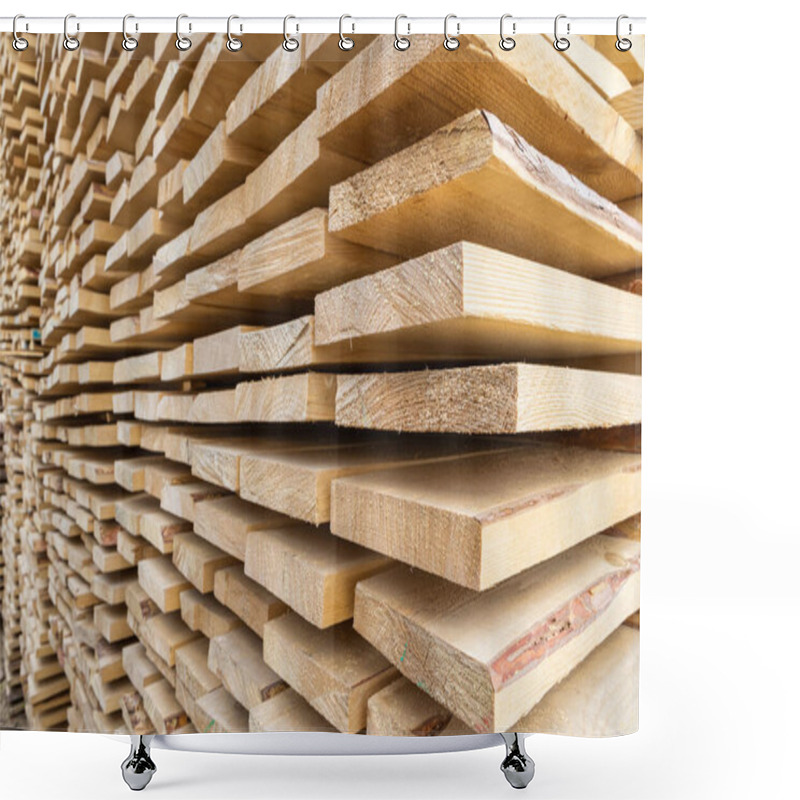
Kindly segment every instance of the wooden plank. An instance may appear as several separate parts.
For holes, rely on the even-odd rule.
[[[211,424],[220,423],[232,423],[237,421],[236,408],[236,390],[232,388],[205,392],[201,392],[194,396],[188,414],[180,418],[195,423]]]
[[[315,365],[327,363],[325,358],[314,345],[314,315],[307,315],[288,322],[254,331],[242,333],[238,338],[239,360],[239,371],[243,373],[252,372],[268,373],[296,369],[308,369]]]
[[[162,354],[158,351],[116,360],[113,364],[113,383],[118,384],[128,384],[159,380],[161,374]]]
[[[318,525],[331,519],[331,485],[335,478],[383,469],[393,466],[404,467],[417,463],[444,461],[464,453],[475,447],[479,449],[491,447],[488,443],[451,442],[440,445],[430,442],[419,442],[402,439],[387,439],[371,442],[291,452],[266,452],[242,455],[240,460],[239,493],[242,498],[298,519]]]
[[[519,448],[470,456],[454,460],[340,478],[333,483],[331,530],[339,536],[473,589],[485,589],[572,546],[590,536],[641,511],[640,455],[531,443]],[[454,547],[460,557],[453,558]]]
[[[570,38],[570,47],[562,54],[581,75],[585,79],[591,84],[594,89],[606,99],[612,98],[630,89],[631,85],[624,73],[614,63],[604,56],[593,46],[593,42],[579,36]]]
[[[159,553],[168,554],[173,553],[174,540],[177,535],[192,530],[191,523],[169,512],[158,507],[158,502],[148,505],[148,510],[138,518],[138,534],[150,543]]]
[[[127,609],[124,604],[116,605],[102,604],[94,608],[93,617],[95,625],[106,640],[111,643],[122,641],[131,637],[133,633],[127,623]]]
[[[127,732],[134,735],[148,735],[155,734],[155,729],[151,721],[147,715],[143,700],[139,692],[133,691],[121,697],[120,702],[122,716]]]
[[[615,37],[595,36],[593,42],[593,46],[620,69],[633,84],[638,84],[643,81],[645,38],[642,34],[628,37],[633,45],[628,51],[619,51],[616,47],[616,41]]]
[[[199,504],[207,500],[224,496],[228,494],[225,490],[202,481],[191,481],[191,482],[172,485],[165,487],[162,492],[161,503],[162,508],[189,522],[194,522],[197,508]]]
[[[198,631],[210,639],[224,634],[243,625],[242,621],[232,612],[211,596],[200,593],[195,588],[181,593],[180,598],[182,619],[192,631]]]
[[[214,690],[222,685],[220,680],[208,667],[209,641],[204,636],[187,644],[179,649],[176,654],[176,670],[178,682],[183,685],[188,693],[196,699]]]
[[[316,293],[338,284],[395,264],[399,260],[396,256],[360,245],[329,234],[327,210],[320,208],[313,208],[299,216],[289,220],[249,243],[241,251],[236,263],[239,291],[275,298],[292,297],[311,300]]]
[[[155,557],[159,555],[159,551],[141,537],[135,536],[130,534],[124,530],[120,530],[117,535],[117,547],[118,551],[131,565],[135,565],[144,560]]]
[[[402,676],[371,697],[368,702],[367,727],[367,735],[412,736],[466,735],[474,732],[469,726],[415,685]],[[531,729],[519,727],[519,731]]]
[[[639,631],[623,624],[594,650],[565,678],[547,693],[539,703],[515,724],[514,729],[542,733],[589,737],[600,737],[624,735],[638,731],[639,661]]]
[[[160,672],[147,657],[144,645],[138,641],[124,647],[122,653],[123,665],[127,674],[137,691],[141,694],[146,686],[161,679]]]
[[[277,35],[259,35],[244,38],[247,44],[246,56],[240,53],[238,58],[232,58],[221,39],[213,38],[204,49],[202,58],[195,68],[188,88],[188,112],[192,118],[197,119],[212,127],[225,118],[226,110],[240,88],[253,73],[259,64],[271,54],[280,45],[281,37]]]
[[[290,612],[269,622],[264,628],[264,661],[280,675],[320,713],[341,732],[357,733],[366,727],[367,702],[370,696],[397,678],[398,671],[352,629],[348,622],[321,631],[294,613]]]
[[[273,150],[315,107],[317,90],[329,76],[328,72],[318,66],[313,57],[319,53],[318,47],[299,58],[287,58],[279,48],[265,60],[248,79],[227,109],[225,124],[227,134],[236,140],[267,152]]]
[[[292,431],[291,435],[274,435],[260,430],[257,437],[251,433],[244,437],[230,434],[224,438],[213,437],[192,439],[188,442],[189,459],[193,474],[207,481],[222,486],[236,493],[240,493],[240,466],[241,458],[246,455],[320,449],[332,446],[338,442],[348,442],[347,431],[331,430],[310,430],[306,427]]]
[[[166,487],[192,481],[191,471],[185,465],[175,463],[167,459],[160,458],[145,464],[144,469],[144,488],[147,493],[160,500]]]
[[[556,52],[547,36],[520,36],[512,53],[498,49],[496,37],[488,35],[459,36],[460,47],[445,59],[441,55],[441,36],[416,34],[413,49],[397,60],[391,37],[380,37],[327,82],[318,95],[322,146],[374,164],[478,107],[498,116],[541,151],[564,166],[596,190],[615,201],[641,193],[642,146],[635,132],[560,52]],[[614,37],[596,37],[607,40],[612,51]]]
[[[329,230],[359,244],[413,257],[464,239],[590,277],[601,277],[641,266],[641,224],[524,141],[517,133],[488,112],[476,111],[465,115],[422,141],[330,188]]]
[[[265,664],[262,655],[263,646],[261,638],[246,628],[241,627],[228,633],[212,638],[210,642],[208,658],[209,669],[217,674],[225,687],[243,707],[249,710],[287,689],[288,685],[269,667]]]
[[[161,380],[165,382],[180,380],[193,374],[193,348],[192,343],[186,343],[162,354],[162,363]]]
[[[222,686],[197,699],[197,705],[205,718],[200,721],[200,731],[208,733],[231,733],[235,732],[244,733],[248,732],[249,728],[248,712]]]
[[[208,500],[198,507],[195,515],[194,526],[195,533],[204,539],[240,561],[245,561],[247,536],[254,531],[270,529],[284,526],[290,522],[289,518],[258,505],[249,503],[236,496],[227,496]]]
[[[128,586],[137,580],[136,570],[131,569],[119,572],[106,574],[100,574],[94,577],[92,584],[92,592],[105,603],[112,605],[125,602],[125,592]]]
[[[199,637],[201,635],[191,631],[180,618],[179,612],[175,611],[168,614],[160,614],[145,621],[142,625],[140,631],[140,639],[154,650],[155,654],[159,656],[169,668],[175,666],[175,654],[181,647]]]
[[[197,590],[205,594],[212,592],[214,587],[214,578],[215,572],[235,563],[236,559],[222,551],[199,536],[192,533],[182,533],[174,537],[173,562],[182,575],[186,577]]]
[[[245,180],[245,194],[236,201],[244,200],[244,220],[240,212],[232,218],[240,228],[246,220],[252,230],[262,231],[276,226],[310,209],[328,205],[328,188],[359,170],[364,165],[361,161],[321,148],[319,142],[319,116],[314,112],[285,138],[281,143]],[[237,243],[244,244],[241,235],[237,235]],[[195,226],[206,221],[201,217]],[[205,234],[202,240],[207,240],[210,234]],[[191,248],[197,252],[198,245]]]
[[[167,680],[163,679],[147,686],[142,694],[146,711],[154,725],[156,732],[160,734],[174,733],[189,722],[185,711],[176,699],[174,690]]]
[[[617,111],[637,132],[641,133],[643,129],[643,95],[644,83],[641,83],[631,88],[622,92],[611,98],[611,104]]]
[[[638,352],[641,348],[641,297],[470,243],[460,243],[320,294],[315,303],[315,343],[318,349],[336,345],[340,359],[347,353],[352,360],[399,361],[418,359],[469,358],[538,359]]]
[[[183,204],[197,203],[201,207],[217,199],[243,182],[250,171],[260,163],[263,158],[262,151],[232,139],[228,136],[224,122],[220,122],[191,161],[183,174]]]
[[[399,431],[498,434],[581,428],[604,428],[641,422],[641,378],[637,376],[528,364],[502,364],[451,369],[338,376],[336,396],[336,424],[340,426]]]
[[[296,612],[320,629],[328,627],[352,618],[356,583],[360,580],[390,567],[393,561],[372,551],[344,542],[323,529],[317,529],[307,525],[294,526],[251,532],[247,538],[245,565],[245,574],[284,601]]]
[[[142,514],[150,510],[154,510],[158,508],[157,500],[141,493],[123,496],[118,499],[115,504],[115,520],[128,531],[135,535],[139,535],[139,521]]]
[[[266,701],[259,704],[250,709],[249,718],[249,732],[283,732],[287,731],[298,732],[307,731],[336,733],[337,729],[309,705],[303,697],[292,689],[288,688]]]
[[[264,625],[268,622],[286,611],[286,605],[273,595],[244,575],[244,567],[239,564],[219,570],[215,574],[214,597],[236,614],[250,630],[262,637]]]
[[[135,689],[127,677],[120,678],[112,682],[106,683],[100,680],[99,674],[95,673],[92,677],[90,683],[91,688],[104,714],[112,714],[121,709],[122,698]]]
[[[158,607],[138,582],[127,587],[125,601],[128,609],[134,622],[132,628],[143,623],[148,620],[160,615]]]
[[[166,613],[180,609],[180,593],[185,590],[191,588],[191,584],[173,564],[171,558],[163,557],[148,559],[138,563],[138,578],[141,586],[162,612]]]
[[[336,377],[328,374],[309,372],[295,375],[281,376],[237,384],[235,391],[235,420],[241,422],[308,422],[333,420],[335,415]]]
[[[361,582],[356,589],[355,629],[392,661],[406,677],[479,732],[505,731],[519,719],[521,710],[530,710],[629,615],[639,607],[639,543],[600,535],[488,591],[476,593],[401,566]]]
[[[197,376],[219,376],[239,373],[239,350],[238,343],[241,335],[251,331],[260,330],[256,326],[238,325],[235,327],[195,339],[192,346],[193,358],[193,374]]]

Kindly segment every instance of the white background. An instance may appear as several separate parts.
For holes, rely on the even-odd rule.
[[[385,0],[348,0],[346,7],[302,0],[279,6],[240,1],[235,7],[194,0],[194,4],[138,0],[129,8],[87,0],[74,5],[48,1],[3,10],[34,15],[97,14],[296,15],[501,15],[647,15],[645,274],[644,570],[640,733],[618,740],[591,741],[540,736],[528,740],[538,771],[527,795],[542,798],[797,798],[800,697],[796,663],[800,610],[800,550],[797,387],[800,270],[796,108],[798,11],[759,4],[705,4],[684,2],[609,4],[572,1],[565,5],[426,0],[387,6]],[[154,798],[448,798],[509,797],[511,792],[499,771],[501,749],[473,753],[403,757],[291,758],[206,755],[156,752],[159,771],[146,793]],[[0,744],[0,798],[92,798],[129,797],[118,770],[127,748],[102,736],[3,732]]]

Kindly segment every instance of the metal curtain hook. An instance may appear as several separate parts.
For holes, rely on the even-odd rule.
[[[122,27],[122,48],[128,52],[135,50],[138,46],[138,39],[127,34],[127,21],[130,19],[134,19],[134,15],[130,14],[126,14],[123,18]]]
[[[176,19],[176,38],[175,45],[178,50],[182,51],[186,51],[192,47],[192,40],[181,33],[180,26],[181,20],[188,18],[188,14],[179,14]]]
[[[626,15],[621,15],[617,18],[616,27],[616,32],[617,40],[615,44],[616,49],[621,52],[626,52],[630,50],[632,46],[631,40],[627,38],[622,38],[620,34],[622,20],[629,19]],[[631,31],[631,26],[629,22],[628,28],[629,35]]]
[[[350,51],[355,45],[353,38],[345,37],[343,33],[343,24],[345,19],[352,19],[351,15],[345,14],[340,17],[339,24],[339,48],[344,51]],[[352,25],[354,31],[354,24],[353,26]]]
[[[228,16],[227,27],[227,34],[228,40],[226,44],[228,50],[232,52],[237,52],[241,50],[243,46],[242,40],[233,36],[231,29],[232,21],[240,18],[235,15]]]
[[[569,48],[570,44],[569,40],[563,36],[559,36],[558,28],[560,19],[566,19],[568,15],[560,14],[555,17],[554,26],[554,40],[553,44],[556,50],[561,52],[565,51]],[[570,26],[567,22],[567,35],[570,31]]]
[[[513,50],[516,44],[515,39],[509,36],[508,37],[504,35],[504,24],[506,19],[512,19],[512,14],[504,14],[500,20],[500,40],[499,45],[502,50],[507,51]],[[512,22],[512,32],[515,32],[515,24]]]
[[[293,52],[297,50],[300,43],[298,39],[290,35],[288,31],[288,26],[289,20],[294,20],[297,18],[291,15],[287,15],[284,19],[283,31],[284,39],[282,45],[284,50],[288,52]]]
[[[64,35],[63,48],[69,51],[75,51],[80,47],[80,43],[78,39],[70,35],[68,31],[68,24],[70,19],[76,19],[76,14],[67,14],[64,19]],[[75,29],[79,29],[78,25]]]
[[[19,52],[24,51],[29,45],[28,40],[18,35],[17,28],[18,20],[25,19],[24,15],[19,14],[14,16],[12,27],[12,35],[13,33],[12,45],[15,50]]]
[[[456,50],[460,46],[460,41],[455,37],[450,37],[448,30],[449,21],[452,19],[457,19],[457,14],[448,14],[444,20],[444,39],[443,44],[444,48],[450,51]],[[459,27],[457,22],[456,29],[456,33],[458,35]]]
[[[399,36],[399,20],[409,18],[405,15],[400,14],[395,19],[395,38],[394,47],[399,51],[405,51],[410,47],[411,43],[409,38]],[[410,23],[407,27],[410,34]]]

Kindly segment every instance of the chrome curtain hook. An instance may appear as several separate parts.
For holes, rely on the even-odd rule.
[[[186,51],[192,47],[192,40],[182,34],[180,28],[181,20],[188,18],[188,14],[179,14],[176,19],[176,38],[175,45],[178,50],[182,51]]]
[[[509,36],[504,36],[504,25],[506,20],[512,18],[512,14],[504,14],[500,20],[500,40],[499,45],[502,50],[507,51],[513,50],[516,44],[515,39]],[[512,23],[512,33],[516,32],[514,23]]]
[[[282,44],[284,50],[288,52],[293,52],[297,50],[300,44],[298,39],[289,34],[288,29],[289,20],[296,20],[296,16],[288,15],[284,18],[283,31],[284,40]]]
[[[562,19],[566,19],[568,15],[560,14],[555,17],[554,26],[554,39],[553,44],[556,50],[562,52],[567,50],[570,46],[570,42],[565,36],[559,36],[559,30],[558,32],[559,22]],[[570,30],[570,26],[568,21],[566,28],[566,33],[569,34]]]
[[[232,35],[232,21],[240,18],[235,15],[228,16],[227,27],[227,34],[228,40],[226,44],[228,50],[232,52],[237,52],[241,50],[243,46],[242,40],[237,38]]]
[[[340,17],[339,24],[339,40],[338,44],[340,49],[344,51],[349,51],[356,45],[353,39],[349,37],[345,37],[343,33],[343,25],[345,20],[348,19],[352,20],[352,16],[345,14]]]
[[[617,40],[615,44],[616,49],[621,52],[626,52],[630,50],[632,46],[632,43],[630,39],[621,37],[621,21],[629,19],[627,15],[621,15],[617,18],[616,27],[616,32]],[[628,29],[628,33],[631,34],[631,26],[629,22]]]
[[[395,19],[395,39],[394,46],[397,51],[405,51],[410,47],[411,43],[409,38],[399,36],[399,21],[402,19],[409,19],[406,15],[400,14]],[[408,32],[410,35],[410,24],[407,24]]]
[[[68,29],[68,24],[70,19],[76,19],[76,14],[67,14],[64,19],[64,35],[63,48],[69,51],[75,51],[80,47],[80,43],[78,39],[70,35]],[[76,30],[78,30],[80,26],[76,26]]]
[[[127,20],[136,18],[131,14],[127,14],[123,17],[122,28],[122,48],[129,52],[134,50],[138,47],[139,41],[134,37],[130,36],[127,32]]]
[[[448,14],[444,20],[444,39],[443,44],[444,48],[450,51],[456,50],[460,46],[460,41],[455,37],[451,37],[448,32],[449,22],[452,19],[457,19],[457,14]],[[457,22],[456,27],[456,34],[458,34],[459,27]]]
[[[19,14],[14,16],[12,27],[12,35],[13,33],[12,45],[15,50],[19,52],[24,51],[29,45],[28,40],[18,34],[17,28],[19,19],[25,19],[24,15]]]

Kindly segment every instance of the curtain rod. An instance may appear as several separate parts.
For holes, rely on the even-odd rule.
[[[617,30],[617,17],[572,17],[565,15],[559,19],[559,30],[562,35],[615,35]],[[392,17],[356,17],[347,15],[342,24],[343,33],[391,34],[395,32],[396,19]],[[122,32],[123,17],[88,17],[75,15],[69,18],[69,32],[73,35],[96,32]],[[499,33],[500,17],[455,17],[450,19],[449,30],[452,35]],[[235,18],[232,29],[237,35],[252,33],[267,33],[280,34],[284,32],[284,17],[242,17]],[[505,20],[505,30],[508,35],[543,33],[554,33],[554,17],[509,17]],[[340,17],[291,16],[291,33],[340,33]],[[128,18],[127,31],[131,34],[176,32],[176,17],[135,17]],[[228,17],[199,17],[188,15],[182,18],[180,25],[183,34],[200,33],[226,33],[228,29]],[[64,33],[65,17],[25,17],[18,18],[17,32],[35,34]],[[399,22],[399,29],[404,35],[444,33],[444,17],[419,17],[403,16]],[[622,20],[622,35],[639,35],[645,33],[645,17],[627,17]],[[13,28],[13,17],[0,17],[0,32],[11,32]]]

